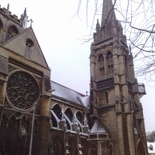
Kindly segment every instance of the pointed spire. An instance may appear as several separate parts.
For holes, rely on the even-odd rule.
[[[7,10],[9,11],[9,3],[7,6]]]
[[[97,33],[100,29],[100,26],[98,18],[97,20],[96,29]]]
[[[24,12],[23,16],[24,14],[24,18],[27,14],[27,10],[25,6]]]
[[[112,0],[103,0],[103,4],[102,17],[102,26],[104,26],[107,21],[111,21],[109,22],[114,21],[116,20],[116,18],[114,10],[114,6],[112,2]]]

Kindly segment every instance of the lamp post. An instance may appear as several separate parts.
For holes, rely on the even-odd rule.
[[[34,124],[35,112],[36,107],[36,103],[35,102],[33,110],[32,123],[31,129],[30,140],[29,153],[29,155],[33,154],[32,153],[32,149],[33,137]]]

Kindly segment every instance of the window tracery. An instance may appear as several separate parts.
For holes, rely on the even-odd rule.
[[[7,87],[7,98],[8,102],[16,108],[22,110],[28,110],[33,107],[36,100],[38,99],[39,95],[39,87],[36,81],[31,75],[26,72],[20,71],[16,71],[18,72],[15,72],[9,77]]]

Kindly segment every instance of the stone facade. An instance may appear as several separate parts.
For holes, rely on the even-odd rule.
[[[97,21],[96,30],[94,34],[94,40],[91,46],[90,59],[90,96],[82,94],[55,82],[50,80],[50,70],[47,64],[36,37],[31,26],[27,29],[27,14],[25,9],[20,18],[10,12],[9,7],[5,8],[0,8],[0,155],[59,155],[147,155],[147,150],[144,124],[143,111],[140,99],[145,93],[145,88],[143,84],[138,84],[134,74],[134,68],[132,54],[127,45],[126,38],[123,34],[121,25],[116,18],[111,0],[104,0],[102,19],[101,24]]]

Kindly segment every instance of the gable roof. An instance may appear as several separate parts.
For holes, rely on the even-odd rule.
[[[55,96],[61,98],[62,100],[66,100],[82,106],[86,106],[84,107],[89,108],[90,104],[89,96],[86,96],[78,92],[71,89],[60,84],[53,81],[51,81],[51,85],[53,92],[52,91],[52,96]]]
[[[30,27],[26,29],[15,36],[11,38],[7,41],[2,44],[3,47],[12,51],[27,58],[25,52],[26,54],[26,40],[29,39],[33,41],[34,45],[31,49],[31,57],[27,59],[31,59],[29,60],[33,61],[46,68],[49,68],[45,58],[39,44],[34,32],[32,28],[33,27]]]

